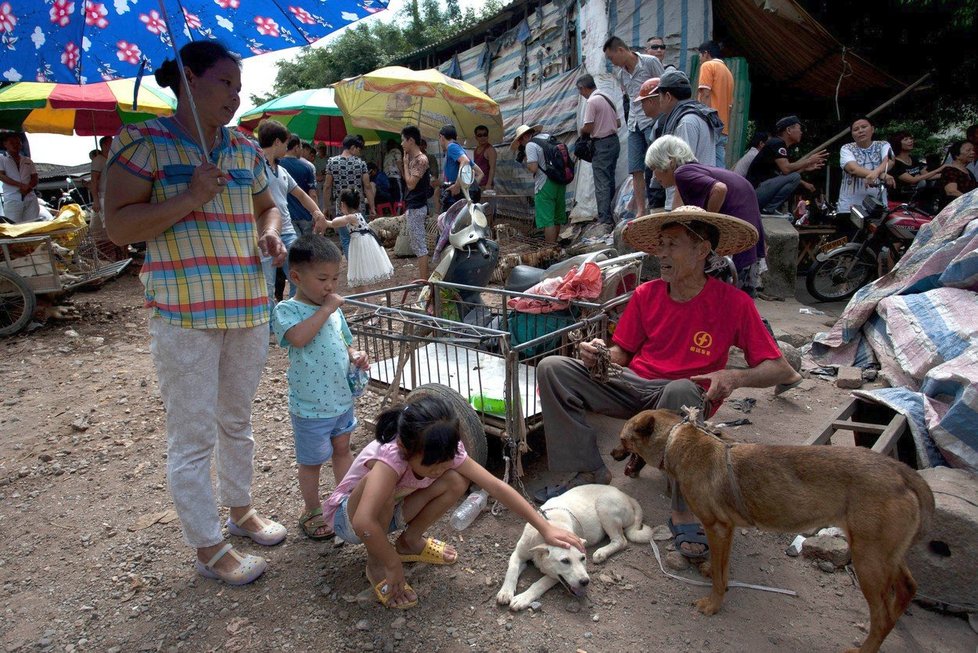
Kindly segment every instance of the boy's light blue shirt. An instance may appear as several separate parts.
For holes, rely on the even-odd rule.
[[[285,333],[295,325],[313,316],[320,307],[307,304],[291,298],[277,304],[272,314],[272,329],[281,346],[288,349],[290,363],[287,375],[289,387],[289,408],[291,413],[303,418],[322,419],[337,417],[353,407],[353,398],[347,378],[350,364],[348,348],[353,342],[353,337],[341,310],[337,309],[327,320],[314,338],[304,347],[293,347],[285,338]]]

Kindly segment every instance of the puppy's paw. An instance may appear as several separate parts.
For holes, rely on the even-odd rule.
[[[513,592],[506,589],[503,589],[497,594],[496,598],[497,604],[502,605],[511,605],[513,598]]]
[[[720,609],[723,600],[715,600],[712,595],[700,599],[694,602],[694,604],[701,613],[708,616],[716,614]]]
[[[608,554],[603,551],[599,550],[594,552],[592,556],[592,561],[597,564],[602,563],[608,559]]]
[[[533,601],[532,597],[527,596],[526,592],[523,593],[512,598],[509,603],[509,607],[511,611],[518,612],[527,609]]]

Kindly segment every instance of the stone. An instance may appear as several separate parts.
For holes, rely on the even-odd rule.
[[[672,533],[667,525],[662,524],[652,528],[652,539],[657,542],[667,541],[673,538]]]
[[[677,551],[668,551],[664,557],[664,565],[669,569],[676,571],[685,571],[689,566],[689,562],[686,557]]]
[[[782,218],[762,217],[762,224],[765,234],[765,240],[767,247],[767,259],[768,270],[761,275],[761,281],[765,294],[778,297],[794,297],[797,268],[799,239],[798,232],[789,221]]]
[[[836,569],[835,565],[831,562],[826,560],[819,560],[817,563],[818,568],[822,571],[828,573],[834,573]]]
[[[843,538],[823,535],[806,538],[802,545],[802,556],[808,559],[828,561],[837,567],[842,567],[850,563],[851,557],[848,542]]]
[[[370,630],[370,622],[366,619],[362,619],[357,622],[355,626],[356,630],[361,631],[366,631]]]
[[[789,343],[779,340],[777,343],[785,359],[795,371],[799,371],[801,368],[802,359],[800,351],[796,347]]]
[[[975,565],[974,544],[978,539],[978,476],[961,469],[938,467],[923,470],[919,472],[931,488],[935,499],[935,510],[929,530],[920,541],[908,551],[907,564],[918,584],[917,601],[926,596],[925,602],[956,612],[961,612],[960,606],[978,606],[978,565]]]
[[[863,384],[862,369],[857,367],[839,367],[836,379],[836,386],[841,389],[859,389]]]
[[[580,602],[576,599],[569,599],[565,604],[565,610],[570,613],[579,613],[581,610],[581,606]]]
[[[407,619],[403,617],[397,617],[392,623],[391,621],[390,627],[394,630],[399,630],[405,627]]]
[[[812,341],[812,335],[804,333],[778,333],[776,329],[776,340],[780,343],[786,343],[796,348],[801,348]]]

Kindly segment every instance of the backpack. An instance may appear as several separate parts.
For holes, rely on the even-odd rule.
[[[574,165],[566,145],[551,135],[547,138],[535,137],[530,141],[540,146],[543,152],[545,166],[543,171],[550,180],[559,185],[566,185],[572,182],[574,178]]]

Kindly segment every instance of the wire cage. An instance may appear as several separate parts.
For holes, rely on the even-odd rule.
[[[494,288],[464,286],[445,282],[411,284],[347,297],[345,312],[357,348],[367,351],[371,359],[371,384],[385,392],[383,404],[424,385],[438,383],[455,391],[478,412],[486,433],[502,438],[516,477],[522,476],[521,455],[527,451],[527,433],[542,424],[542,407],[537,390],[536,369],[541,360],[552,355],[573,355],[577,341],[606,337],[618,311],[625,305],[638,279],[642,257],[633,255],[615,265],[603,267],[607,282],[601,297],[594,301],[560,301],[555,298]],[[540,313],[515,310],[511,304],[532,299]],[[422,304],[418,297],[426,286],[430,288],[429,301]]]

